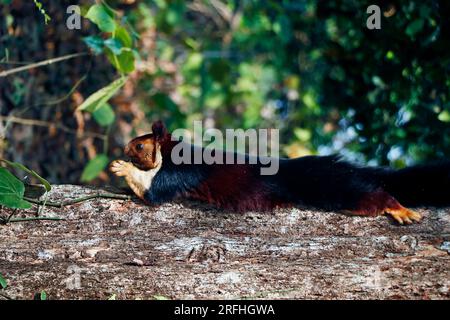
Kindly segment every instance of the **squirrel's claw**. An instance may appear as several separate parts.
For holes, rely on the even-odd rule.
[[[422,218],[421,214],[418,213],[413,211],[406,208],[400,208],[402,209],[394,210],[390,210],[386,212],[391,215],[398,223],[403,224],[410,224],[414,222],[412,221],[419,222]]]

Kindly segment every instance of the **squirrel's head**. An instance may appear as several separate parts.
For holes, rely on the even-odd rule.
[[[129,142],[125,149],[125,153],[130,159],[135,166],[142,170],[150,170],[162,165],[161,145],[169,136],[167,130],[161,121],[158,121],[152,124],[152,133],[135,138]]]

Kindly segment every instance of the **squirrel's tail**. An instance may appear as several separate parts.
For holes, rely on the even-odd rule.
[[[382,176],[383,189],[396,198],[401,203],[407,206],[429,205],[434,206],[446,206],[450,205],[450,161],[438,162],[426,165],[422,165],[414,166],[399,170],[387,170],[383,172]]]

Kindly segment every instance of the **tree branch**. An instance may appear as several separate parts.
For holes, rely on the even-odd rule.
[[[75,130],[67,127],[59,123],[56,123],[45,121],[33,119],[28,119],[20,118],[13,116],[0,116],[0,121],[12,122],[15,123],[25,125],[36,126],[47,127],[47,128],[51,127],[55,127],[65,132],[77,135],[80,134]],[[97,133],[93,132],[83,132],[82,135],[84,137],[89,137],[104,140],[107,138],[107,135]]]
[[[119,194],[107,193],[103,193],[105,194],[95,194],[61,202],[53,202],[37,200],[36,199],[24,197],[25,200],[35,204],[56,207],[61,208],[68,205],[71,205],[82,202],[98,198],[116,199],[125,200],[131,200],[133,197],[129,195]]]
[[[20,67],[7,70],[0,72],[0,78],[1,78],[20,72],[39,67],[48,65],[66,60],[81,56],[87,55],[90,53],[84,52],[83,53],[79,53],[71,54],[63,56],[57,58],[53,58],[38,62],[30,64]]]

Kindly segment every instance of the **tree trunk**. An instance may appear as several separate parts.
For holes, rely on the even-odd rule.
[[[308,209],[281,209],[271,213],[245,213],[221,212],[204,205],[190,202],[170,203],[157,207],[150,207],[137,200],[94,199],[62,208],[46,207],[42,215],[64,217],[63,221],[33,221],[0,225],[0,272],[8,282],[8,287],[0,293],[12,298],[29,299],[42,290],[46,292],[49,299],[106,299],[114,295],[119,299],[148,299],[166,297],[171,299],[286,298],[315,299],[450,299],[450,209],[421,208],[424,219],[421,223],[408,226],[399,226],[384,216],[373,218],[354,217]],[[55,187],[48,198],[53,201],[61,201],[99,192],[86,187],[63,185]],[[37,212],[35,208],[18,214],[14,217],[31,217]],[[1,214],[4,218],[12,212],[4,208]]]

